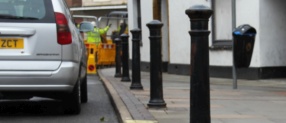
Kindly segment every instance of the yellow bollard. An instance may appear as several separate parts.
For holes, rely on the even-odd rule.
[[[97,72],[95,58],[95,54],[97,49],[96,48],[96,44],[91,44],[91,42],[88,46],[89,51],[88,49],[88,54],[87,69],[87,73],[90,74],[96,74]]]

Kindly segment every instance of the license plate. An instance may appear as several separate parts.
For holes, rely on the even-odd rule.
[[[23,49],[24,47],[24,43],[23,38],[0,38],[0,48],[3,49]]]

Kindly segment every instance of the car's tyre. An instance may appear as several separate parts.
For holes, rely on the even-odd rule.
[[[73,93],[68,94],[66,98],[64,100],[64,110],[66,114],[79,114],[81,110],[81,88],[79,83],[80,81],[75,85],[75,86],[72,92]]]
[[[87,81],[87,77],[86,74],[82,82],[81,83],[81,101],[82,103],[86,103],[88,100],[88,94]]]

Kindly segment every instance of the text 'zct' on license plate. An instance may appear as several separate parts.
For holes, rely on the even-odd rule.
[[[0,49],[23,49],[24,47],[24,43],[23,38],[0,38]]]

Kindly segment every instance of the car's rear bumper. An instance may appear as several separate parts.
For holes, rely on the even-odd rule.
[[[68,92],[72,91],[73,87],[77,81],[78,79],[79,68],[79,64],[78,63],[68,62],[62,62],[58,70],[52,71],[0,71],[0,91],[53,91],[63,91]]]

